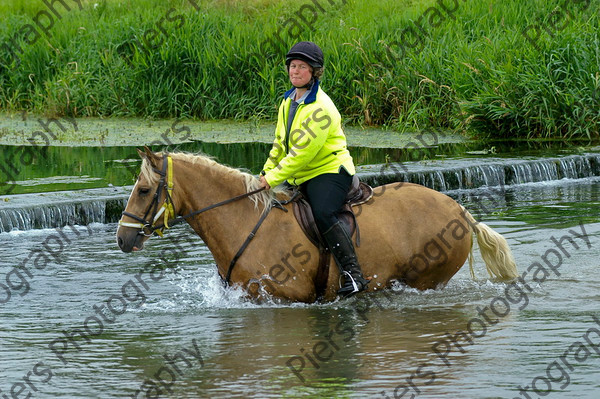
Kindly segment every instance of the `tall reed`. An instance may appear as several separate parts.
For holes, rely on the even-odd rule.
[[[58,116],[138,116],[155,118],[244,119],[274,119],[280,96],[289,85],[283,65],[285,52],[296,40],[312,40],[320,44],[327,58],[323,85],[349,123],[390,126],[401,131],[437,127],[472,131],[497,137],[524,138],[598,138],[600,117],[600,53],[598,1],[593,0],[584,11],[582,2],[527,0],[521,2],[457,0],[458,8],[453,14],[444,11],[440,4],[452,7],[454,0],[420,2],[389,0],[370,2],[355,0],[314,0],[303,2],[287,2],[276,0],[198,0],[198,11],[189,0],[84,0],[84,9],[65,12],[50,31],[51,37],[42,37],[32,46],[21,41],[24,52],[17,67],[6,48],[0,48],[0,109],[27,110]],[[6,22],[0,26],[0,46],[8,41],[44,7],[42,1],[7,0],[0,7]],[[149,29],[159,30],[159,20],[168,36],[158,48],[146,52],[139,44]],[[532,24],[549,28],[558,11],[563,10],[562,29],[543,29],[534,46],[522,33]],[[416,48],[403,50],[399,44],[409,28],[420,34],[410,36]],[[308,28],[297,15],[304,3],[304,18],[316,20]],[[283,42],[264,43],[279,33]],[[292,17],[302,29],[290,30]],[[178,15],[185,19],[180,28],[176,20]],[[317,14],[305,11],[312,5]]]

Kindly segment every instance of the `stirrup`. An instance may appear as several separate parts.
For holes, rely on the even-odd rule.
[[[362,278],[358,282],[349,272],[345,271],[343,272],[345,281],[344,286],[340,288],[336,293],[344,298],[349,297],[366,289],[367,285],[370,281],[366,279]]]

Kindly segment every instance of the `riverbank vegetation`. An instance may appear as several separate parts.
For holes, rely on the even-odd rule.
[[[0,109],[12,111],[26,110],[51,116],[130,116],[156,118],[193,118],[203,120],[274,120],[280,96],[290,86],[283,65],[286,50],[298,40],[312,40],[320,44],[327,58],[323,85],[349,123],[365,125],[385,125],[401,131],[439,128],[474,132],[500,138],[598,138],[600,134],[600,35],[598,1],[478,0],[399,1],[319,0],[288,2],[277,0],[63,0],[50,9],[42,1],[6,0],[0,7],[5,22],[0,26]]]

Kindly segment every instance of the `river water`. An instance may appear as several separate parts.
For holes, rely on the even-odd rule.
[[[223,289],[209,251],[186,225],[170,230],[164,239],[152,238],[142,252],[122,254],[115,243],[116,223],[101,223],[53,229],[0,232],[0,245],[3,255],[0,265],[0,398],[87,398],[150,397],[197,398],[232,397],[257,398],[301,397],[329,398],[509,398],[518,397],[597,398],[600,391],[600,322],[598,256],[600,245],[600,177],[591,177],[534,182],[497,187],[458,188],[446,191],[509,241],[520,273],[528,271],[521,283],[511,285],[490,281],[476,250],[475,281],[466,264],[444,289],[421,292],[397,285],[390,291],[327,304],[250,303],[237,290]],[[30,273],[13,268],[23,263]]]

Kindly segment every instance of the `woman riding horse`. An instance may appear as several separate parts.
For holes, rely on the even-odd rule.
[[[160,235],[167,229],[180,222],[187,222],[211,251],[219,274],[226,285],[242,287],[252,298],[269,297],[311,303],[319,300],[330,301],[365,290],[374,291],[385,289],[398,282],[420,290],[442,288],[469,258],[472,274],[473,233],[490,276],[509,281],[518,277],[515,262],[506,240],[487,225],[477,222],[467,210],[451,198],[439,192],[412,183],[396,183],[375,187],[373,197],[361,206],[357,221],[361,227],[361,246],[355,249],[347,232],[338,219],[338,212],[346,196],[355,170],[340,123],[340,115],[332,101],[319,86],[324,54],[315,43],[299,42],[288,52],[286,63],[293,88],[287,92],[280,107],[275,141],[260,178],[220,164],[203,155],[182,153],[155,154],[148,148],[138,152],[143,159],[140,173],[128,201],[117,231],[117,243],[124,252],[139,251],[154,232]],[[264,191],[285,182],[299,187],[312,206],[314,215],[339,268],[319,266],[319,249],[313,245],[293,216],[292,204],[275,197],[274,190]],[[339,277],[344,277],[344,286],[339,290]],[[370,277],[369,281],[364,278],[361,269]]]
[[[338,291],[339,296],[346,297],[365,290],[369,281],[363,277],[353,244],[349,234],[338,218],[338,213],[341,209],[350,188],[355,170],[353,162],[346,145],[346,138],[342,130],[340,114],[331,99],[321,88],[319,79],[323,72],[323,52],[315,43],[303,41],[294,45],[286,55],[286,64],[290,81],[293,87],[285,93],[279,109],[274,145],[264,166],[260,178],[261,187],[269,189],[285,182],[293,186],[297,186],[310,204],[318,229],[322,234],[344,278],[344,284]]]

